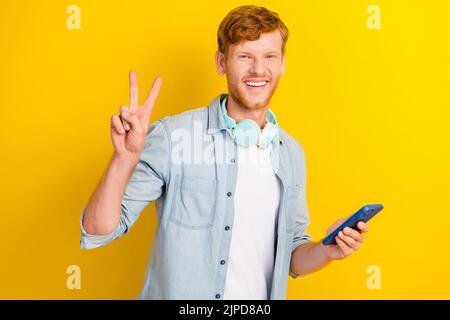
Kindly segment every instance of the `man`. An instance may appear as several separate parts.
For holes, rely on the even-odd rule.
[[[218,74],[227,76],[228,93],[217,96],[208,106],[161,119],[148,126],[151,112],[161,86],[161,79],[157,77],[144,105],[139,107],[136,74],[130,71],[130,106],[120,107],[120,114],[111,117],[111,136],[115,151],[104,175],[81,216],[82,248],[93,248],[104,245],[128,232],[144,208],[152,201],[156,200],[158,225],[140,299],[285,299],[288,274],[295,278],[321,269],[333,260],[342,259],[358,249],[363,239],[361,233],[368,231],[367,225],[362,222],[358,224],[359,231],[347,228],[336,237],[337,244],[327,246],[312,241],[306,229],[310,222],[306,201],[305,163],[303,150],[299,143],[280,127],[269,105],[281,75],[285,73],[285,47],[288,36],[288,30],[277,14],[262,7],[242,6],[231,11],[220,24],[218,32],[218,50],[215,57]],[[328,229],[328,235],[345,219],[341,219]],[[258,161],[245,161],[253,157]]]

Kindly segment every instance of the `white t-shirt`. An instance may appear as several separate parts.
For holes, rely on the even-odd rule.
[[[235,212],[232,233],[224,295],[224,299],[233,299],[242,300],[247,299],[264,300],[270,297],[275,257],[275,245],[278,211],[280,196],[280,184],[273,170],[270,156],[272,149],[271,143],[265,150],[256,146],[246,147],[238,146],[238,170],[236,188],[234,200]]]

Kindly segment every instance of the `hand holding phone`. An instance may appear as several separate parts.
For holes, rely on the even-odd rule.
[[[350,217],[331,233],[321,241],[325,245],[333,245],[337,244],[335,239],[339,232],[343,230],[346,226],[353,229],[358,230],[357,225],[359,221],[367,222],[379,212],[383,209],[383,205],[379,204],[375,204],[369,205],[364,206],[355,213]]]

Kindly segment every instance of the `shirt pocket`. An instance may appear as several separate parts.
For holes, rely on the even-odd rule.
[[[184,228],[198,230],[211,228],[214,224],[215,216],[216,196],[217,180],[193,176],[177,175],[175,179],[175,187],[170,220],[173,223]]]
[[[299,208],[299,204],[298,202],[300,197],[301,187],[299,184],[292,184],[294,185],[289,185],[286,190],[286,231],[287,233],[291,233],[293,232],[295,228],[295,224],[296,212]]]

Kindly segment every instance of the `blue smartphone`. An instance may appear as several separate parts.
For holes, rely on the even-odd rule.
[[[383,205],[379,204],[375,204],[371,205],[365,205],[350,217],[335,230],[325,238],[321,241],[325,245],[330,245],[337,244],[335,238],[341,230],[342,231],[346,227],[352,228],[358,231],[357,224],[360,221],[367,222],[374,216],[383,209]]]

